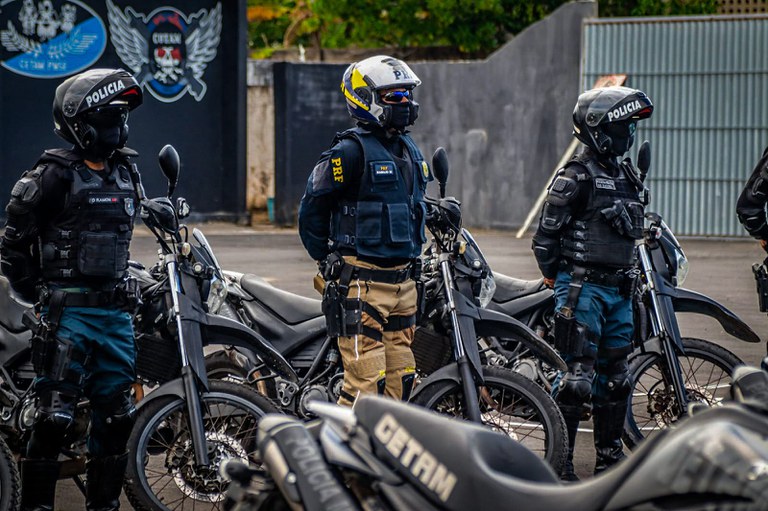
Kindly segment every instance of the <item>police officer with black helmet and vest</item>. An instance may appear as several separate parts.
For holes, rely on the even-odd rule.
[[[422,82],[404,61],[387,56],[374,56],[350,65],[344,73],[341,88],[350,114],[358,126],[336,135],[331,148],[323,153],[311,174],[299,210],[299,230],[302,241],[310,256],[318,262],[323,278],[316,277],[316,287],[324,293],[323,305],[330,335],[337,335],[344,368],[344,379],[338,403],[350,406],[360,393],[376,393],[407,400],[414,382],[415,362],[410,347],[414,332],[417,307],[416,280],[420,271],[419,254],[426,239],[424,233],[425,211],[423,200],[427,182],[432,179],[428,164],[406,130],[417,119],[418,109],[412,91]]]
[[[568,365],[568,371],[559,376],[553,387],[553,393],[565,417],[569,436],[569,453],[561,478],[565,480],[576,480],[573,464],[573,453],[578,425],[591,400],[596,456],[595,474],[623,459],[621,437],[631,384],[627,358],[632,349],[633,316],[630,296],[634,279],[633,268],[635,241],[642,237],[646,191],[639,175],[629,158],[619,161],[633,144],[637,122],[650,116],[653,110],[652,102],[642,91],[615,86],[590,90],[580,95],[573,113],[574,135],[587,147],[560,170],[551,184],[532,246],[546,285],[554,287],[556,300],[555,344]]]
[[[16,292],[36,304],[37,315],[29,317],[34,333],[32,345],[33,363],[38,374],[34,387],[38,407],[32,433],[20,462],[22,481],[22,510],[54,510],[55,487],[59,474],[58,456],[75,424],[76,405],[83,395],[89,399],[92,415],[88,442],[87,481],[87,510],[118,510],[119,498],[127,462],[126,444],[136,412],[129,388],[135,380],[135,352],[131,313],[138,300],[137,286],[126,274],[137,201],[138,174],[129,165],[129,158],[138,154],[126,147],[129,112],[142,103],[142,90],[132,75],[122,69],[93,69],[66,79],[56,90],[53,107],[54,132],[74,147],[46,150],[31,170],[26,171],[11,191],[5,232],[0,242],[1,269]]]

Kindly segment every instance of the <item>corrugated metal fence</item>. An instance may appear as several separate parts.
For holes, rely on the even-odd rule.
[[[599,75],[623,73],[628,75],[626,85],[646,92],[655,104],[654,117],[639,124],[636,148],[644,138],[652,143],[653,154],[649,180],[652,196],[651,210],[660,213],[676,233],[688,235],[746,236],[735,216],[735,202],[753,166],[768,143],[768,15],[737,16],[612,19],[596,19],[585,21],[582,70],[582,86],[585,90]]]

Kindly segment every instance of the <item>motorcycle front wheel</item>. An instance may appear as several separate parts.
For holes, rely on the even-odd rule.
[[[20,509],[21,499],[21,487],[20,476],[15,458],[10,449],[4,440],[0,437],[0,509],[4,510],[13,511]]]
[[[179,396],[166,396],[157,399],[140,408],[127,447],[130,453],[124,488],[129,501],[136,510],[173,510],[178,509],[217,510],[224,509],[225,493],[228,484],[219,473],[219,468],[225,459],[238,458],[247,463],[257,462],[257,423],[264,414],[278,412],[271,402],[246,386],[211,380],[209,384],[209,391],[202,394],[201,401],[210,465],[205,467],[196,465],[190,432],[187,405]]]
[[[514,439],[531,450],[549,464],[559,474],[567,452],[567,433],[565,423],[559,408],[550,395],[534,382],[523,376],[504,368],[483,366],[485,385],[480,388],[479,401],[483,424]],[[414,397],[411,402],[442,414],[465,419],[464,390],[460,383],[450,380],[441,380],[429,384]]]
[[[629,370],[633,380],[633,389],[631,394],[623,436],[624,443],[632,450],[643,440],[650,437],[673,424],[681,418],[682,411],[676,399],[673,386],[669,379],[664,357],[656,352],[634,357],[630,363]],[[678,357],[689,402],[712,406],[717,406],[729,395],[731,376],[736,366],[743,365],[742,361],[730,351],[712,342],[694,338],[681,338],[686,355]]]

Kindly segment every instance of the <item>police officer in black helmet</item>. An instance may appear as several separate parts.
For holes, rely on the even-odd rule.
[[[569,453],[561,479],[576,480],[573,465],[573,452],[578,424],[591,399],[594,426],[594,438],[597,455],[595,474],[623,458],[621,438],[631,384],[626,356],[630,353],[633,322],[630,296],[632,285],[635,240],[642,237],[644,213],[644,186],[630,159],[618,160],[632,147],[637,122],[651,115],[653,107],[648,97],[641,91],[624,87],[609,87],[590,90],[579,96],[573,115],[575,135],[587,148],[565,165],[550,185],[538,228],[533,240],[533,250],[546,284],[554,288],[556,300],[555,343],[568,365],[568,371],[558,377],[552,391],[566,419],[569,436]]]
[[[124,147],[128,136],[128,114],[142,102],[142,90],[130,73],[120,69],[93,69],[65,80],[56,90],[53,108],[55,132],[74,147],[46,150],[31,170],[25,172],[11,191],[5,234],[0,241],[1,269],[17,293],[36,303],[41,331],[33,340],[33,360],[38,376],[33,386],[38,405],[33,430],[21,462],[23,510],[54,510],[55,487],[59,474],[58,454],[75,424],[75,406],[84,394],[89,400],[92,412],[87,467],[87,510],[118,510],[119,496],[127,462],[126,443],[136,414],[129,387],[135,380],[135,349],[130,311],[137,303],[136,287],[125,275],[137,201],[136,178],[129,167],[129,158],[137,153]]]

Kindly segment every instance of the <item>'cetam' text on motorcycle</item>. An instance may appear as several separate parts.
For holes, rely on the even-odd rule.
[[[681,336],[675,313],[694,313],[711,317],[718,321],[726,332],[740,340],[755,343],[760,341],[759,337],[750,327],[724,306],[704,295],[681,287],[688,271],[688,262],[680,245],[670,229],[657,214],[647,213],[643,239],[636,246],[638,285],[633,296],[635,331],[635,349],[630,356],[630,371],[634,384],[623,437],[625,444],[632,448],[644,438],[673,423],[686,413],[688,403],[695,402],[711,406],[719,404],[727,394],[730,379],[735,367],[743,363],[738,357],[718,344],[705,340]],[[541,336],[552,342],[552,321],[554,310],[554,295],[552,290],[545,287],[542,279],[531,281],[513,279],[496,273],[497,287],[489,308],[512,316],[526,323]],[[537,358],[526,356],[525,350],[509,339],[495,339],[489,346],[488,358],[491,363],[513,368],[549,388],[557,372]],[[638,153],[638,168],[644,176],[650,165],[650,147],[646,141]]]
[[[225,474],[233,479],[227,498],[228,509],[240,511],[287,509],[355,511],[373,509],[388,511],[423,510],[463,511],[468,509],[538,511],[542,509],[566,509],[574,511],[727,509],[766,510],[768,499],[768,374],[756,368],[741,367],[736,370],[731,393],[735,400],[713,408],[701,407],[674,428],[668,428],[646,442],[626,460],[590,480],[569,484],[561,482],[550,468],[519,443],[466,422],[450,421],[415,407],[374,396],[362,396],[353,410],[313,402],[309,407],[321,419],[305,424],[286,416],[268,415],[259,425],[259,448],[264,460],[260,470],[235,461],[225,465]]]

